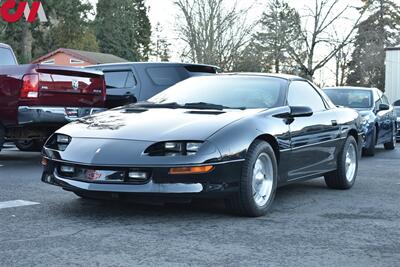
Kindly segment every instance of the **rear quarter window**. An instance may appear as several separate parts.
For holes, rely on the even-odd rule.
[[[134,76],[132,71],[128,70],[123,70],[119,71],[103,71],[104,73],[107,88],[109,89],[118,88],[131,88],[136,86],[136,80]]]
[[[14,56],[10,49],[4,48],[0,48],[0,65],[15,65],[17,64],[15,60]]]
[[[153,82],[155,84],[159,86],[171,86],[183,80],[184,79],[180,74],[179,69],[175,67],[150,67],[146,69],[146,71]]]

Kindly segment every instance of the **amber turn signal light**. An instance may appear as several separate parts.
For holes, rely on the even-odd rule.
[[[199,166],[197,167],[185,167],[171,168],[169,172],[169,174],[174,174],[172,175],[181,174],[192,174],[207,173],[213,170],[215,168],[212,166]]]
[[[43,165],[41,166],[47,166],[48,164],[48,160],[46,158],[42,158],[41,164]]]

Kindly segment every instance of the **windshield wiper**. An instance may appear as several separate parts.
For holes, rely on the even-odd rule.
[[[239,109],[244,110],[247,108],[245,107],[230,107],[222,105],[210,103],[202,102],[196,102],[194,103],[187,103],[184,105],[183,106],[184,108],[193,109],[213,109],[217,110],[230,109]]]
[[[140,102],[130,106],[133,107],[151,108],[166,108],[173,109],[182,108],[182,106],[175,102],[167,103],[160,103],[144,102]]]

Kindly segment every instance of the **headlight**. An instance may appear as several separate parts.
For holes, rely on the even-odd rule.
[[[65,151],[70,142],[71,142],[72,138],[69,136],[61,134],[54,134],[53,136],[49,138],[45,145],[45,147],[61,151]]]
[[[362,123],[363,125],[367,125],[368,124],[370,119],[371,119],[371,116],[369,115],[364,115],[366,116],[362,116]]]
[[[180,141],[175,141],[171,142],[167,142],[157,143],[152,145],[145,150],[145,154],[147,154],[150,156],[176,156],[183,155],[181,156],[190,155],[194,155],[198,152],[200,148],[203,143],[202,142],[188,141],[190,142]]]

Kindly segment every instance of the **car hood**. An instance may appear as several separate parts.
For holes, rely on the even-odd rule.
[[[355,111],[356,109],[361,116],[365,116],[373,114],[373,111],[371,109],[361,108],[356,108]]]
[[[78,138],[119,139],[145,141],[150,141],[154,142],[159,141],[190,140],[205,140],[220,129],[234,122],[243,118],[260,112],[260,109],[238,110],[227,110],[221,111],[209,110],[169,109],[162,108],[146,109],[129,109],[121,108],[97,114],[66,125],[57,132]]]

